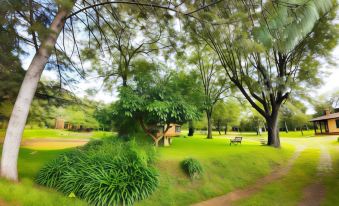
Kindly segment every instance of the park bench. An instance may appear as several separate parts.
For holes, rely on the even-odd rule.
[[[230,139],[230,145],[233,144],[239,144],[240,142],[240,145],[242,141],[242,137],[234,137],[234,139]]]
[[[260,138],[260,141],[261,145],[266,145],[267,143],[266,139],[262,138]]]

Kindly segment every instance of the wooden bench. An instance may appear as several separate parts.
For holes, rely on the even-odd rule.
[[[260,138],[260,141],[261,145],[266,145],[267,143],[266,139],[262,138]]]
[[[242,141],[242,137],[234,137],[234,139],[230,139],[230,145],[233,144],[239,144],[240,142],[240,145]]]

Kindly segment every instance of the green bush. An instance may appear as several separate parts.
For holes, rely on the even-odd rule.
[[[192,179],[193,179],[197,178],[201,176],[203,172],[203,169],[199,161],[195,159],[191,158],[187,158],[189,159],[186,159],[181,162],[181,166],[185,173]]]
[[[64,154],[59,156],[58,158],[53,160],[45,165],[39,172],[35,180],[38,184],[44,185],[48,187],[55,188],[56,188],[58,184],[61,180],[66,171],[76,162],[81,153],[78,149],[74,151],[68,152]]]
[[[72,152],[62,155],[57,159],[47,164],[39,173],[36,179],[37,183],[45,186],[54,188],[62,192],[67,195],[73,193],[78,197],[85,200],[93,205],[133,205],[134,202],[147,198],[157,188],[158,182],[158,176],[157,172],[150,164],[154,159],[149,156],[144,147],[139,146],[136,142],[132,141],[127,142],[115,139],[108,139],[87,143],[89,144]]]

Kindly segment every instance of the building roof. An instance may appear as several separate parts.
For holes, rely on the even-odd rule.
[[[322,116],[315,118],[314,118],[310,120],[311,122],[316,121],[324,120],[333,119],[339,118],[339,113],[334,113],[330,114]]]

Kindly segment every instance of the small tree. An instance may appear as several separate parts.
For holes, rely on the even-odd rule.
[[[127,118],[131,118],[138,121],[144,132],[152,138],[157,147],[159,142],[163,137],[163,136],[170,128],[170,124],[174,123],[181,124],[198,117],[198,112],[196,107],[189,102],[185,101],[184,94],[179,91],[183,90],[179,88],[176,80],[177,76],[171,73],[168,74],[162,77],[159,72],[152,72],[148,73],[144,73],[135,77],[133,86],[125,86],[120,88],[119,100],[116,105],[116,114],[123,114]],[[163,127],[163,131],[159,131],[159,127]]]

